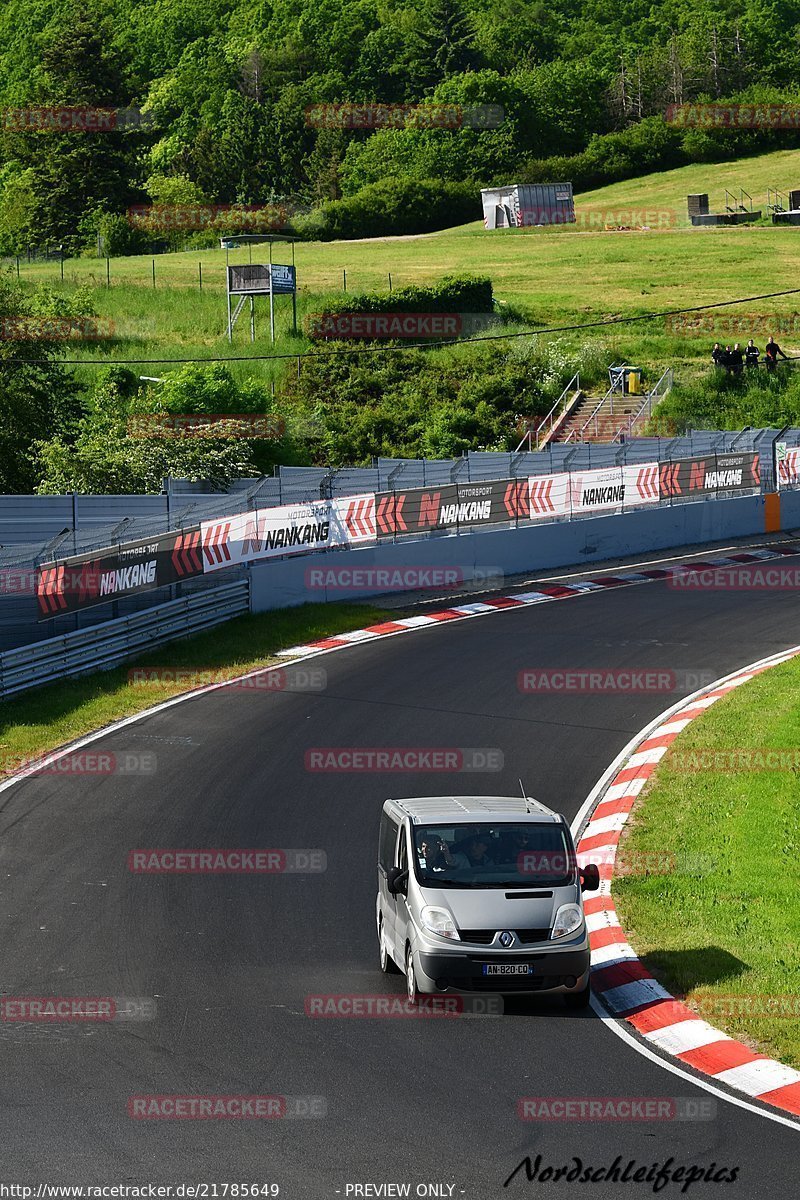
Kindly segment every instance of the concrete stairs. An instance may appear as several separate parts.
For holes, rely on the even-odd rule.
[[[581,440],[580,431],[600,404],[602,396],[584,396],[569,414],[563,423],[554,433],[551,442],[579,441],[607,443],[611,441],[621,427],[627,423],[628,418],[638,411],[644,399],[643,395],[624,395],[614,394],[612,412],[610,398],[599,411],[596,417],[585,430]]]

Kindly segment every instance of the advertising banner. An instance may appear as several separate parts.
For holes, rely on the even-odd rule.
[[[758,453],[749,452],[742,454],[712,454],[662,463],[659,468],[660,498],[664,499],[695,495],[716,495],[721,492],[753,490],[760,488],[760,462]]]
[[[658,462],[622,466],[622,479],[625,489],[625,506],[630,507],[659,502],[660,498],[659,479],[659,466]]]
[[[435,529],[456,529],[515,522],[520,519],[529,520],[531,513],[531,479],[514,479],[464,483],[432,488],[416,488],[403,491],[380,493],[375,497],[375,523],[378,537],[417,534]]]
[[[800,482],[800,449],[796,448],[789,449],[784,446],[783,456],[778,458],[778,479],[779,487],[786,488],[797,487]]]
[[[161,535],[41,565],[37,568],[36,589],[40,620],[106,603],[116,599],[176,583],[203,573],[203,565],[200,549],[200,525]]]
[[[569,472],[569,485],[570,511],[574,514],[602,510],[623,508],[625,500],[626,489],[621,466],[597,470]]]
[[[529,477],[530,500],[529,509],[531,519],[538,520],[552,519],[558,516],[568,515],[570,510],[569,475],[563,472],[558,474]]]
[[[442,519],[443,511],[458,505],[458,490],[456,484],[434,488],[419,488],[377,494],[375,509],[376,531],[379,538],[447,528],[447,522]]]
[[[201,522],[202,546],[205,572],[211,572],[242,563],[372,540],[375,536],[375,497],[371,494],[330,500],[313,501],[241,513],[226,519]]]

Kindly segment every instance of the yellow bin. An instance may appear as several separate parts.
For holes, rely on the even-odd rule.
[[[626,389],[628,393],[636,395],[641,394],[642,371],[639,369],[632,368],[626,371],[627,381],[627,385]]]

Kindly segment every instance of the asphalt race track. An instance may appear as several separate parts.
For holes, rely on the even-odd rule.
[[[308,995],[403,993],[403,979],[379,974],[374,919],[378,817],[385,797],[438,793],[516,793],[519,775],[533,795],[572,818],[611,759],[646,722],[680,697],[679,693],[638,696],[521,695],[516,674],[525,667],[654,667],[720,675],[800,641],[799,602],[793,593],[691,593],[657,582],[445,625],[318,657],[329,678],[323,693],[216,692],[183,702],[104,737],[92,749],[155,751],[158,767],[152,776],[35,777],[0,793],[0,992],[8,996],[155,996],[155,1019],[125,1023],[0,1023],[0,1154],[6,1179],[23,1183],[279,1183],[282,1196],[309,1198],[393,1194],[347,1189],[360,1184],[448,1184],[441,1196],[652,1196],[651,1183],[527,1182],[522,1170],[505,1190],[502,1184],[528,1153],[546,1165],[610,1166],[613,1160],[739,1169],[735,1183],[670,1183],[660,1196],[760,1198],[797,1195],[797,1132],[720,1100],[713,1120],[526,1124],[516,1114],[520,1097],[709,1097],[707,1092],[638,1055],[593,1014],[573,1015],[557,1003],[514,1003],[504,1016],[409,1019],[311,1019],[303,1006]],[[304,751],[318,746],[497,747],[505,755],[502,773],[388,775],[308,773]],[[275,847],[323,849],[328,870],[318,874],[156,876],[129,872],[129,851],[156,847]],[[128,1116],[128,1097],[146,1094],[324,1096],[327,1116],[272,1120],[134,1120]]]

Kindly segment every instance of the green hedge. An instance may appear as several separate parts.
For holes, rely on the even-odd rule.
[[[417,234],[436,231],[479,219],[482,213],[479,187],[475,184],[391,178],[367,186],[347,198],[326,202],[295,220],[294,229],[299,236],[309,240],[327,240]]]
[[[388,293],[342,294],[340,298],[327,302],[325,308],[311,317],[307,323],[306,334],[313,339],[321,337],[328,321],[343,313],[440,313],[444,314],[467,313],[493,313],[494,305],[491,279],[487,278],[445,276],[436,284],[428,286],[410,286]]]
[[[490,278],[473,276],[445,276],[438,283],[427,286],[412,285],[387,293],[344,294],[341,299],[328,303],[320,316],[345,312],[368,313],[427,312],[453,313],[464,312],[492,313],[494,309],[492,283]]]

